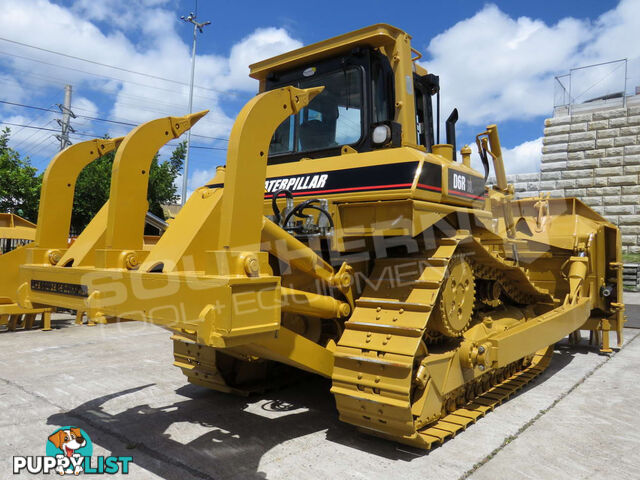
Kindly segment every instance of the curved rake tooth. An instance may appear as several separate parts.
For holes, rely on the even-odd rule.
[[[75,187],[78,176],[85,167],[93,161],[117,148],[124,138],[122,137],[111,139],[94,139],[74,144],[57,154],[48,165],[43,177],[36,232],[35,242],[39,247],[67,249],[67,247]]]
[[[115,156],[112,172],[105,243],[106,250],[141,250],[143,246],[143,235],[146,215],[148,210],[147,194],[149,179],[148,173],[155,155],[161,147],[171,140],[177,138],[196,124],[209,111],[207,110],[180,117],[166,117],[149,121],[135,128],[124,138]]]

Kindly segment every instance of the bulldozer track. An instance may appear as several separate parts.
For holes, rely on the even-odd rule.
[[[421,359],[431,346],[428,321],[437,304],[452,259],[463,257],[470,265],[475,277],[499,282],[505,294],[516,302],[549,301],[550,296],[531,282],[524,268],[510,263],[491,253],[480,243],[463,233],[456,236],[442,239],[418,278],[411,282],[405,301],[363,295],[356,302],[356,306],[336,346],[332,389],[340,419],[368,433],[428,450],[455,436],[509,398],[542,372],[548,365],[552,351],[551,347],[499,369],[489,369],[483,374],[439,397],[442,406],[432,416],[421,416],[422,406],[420,395],[416,395],[416,373]],[[240,394],[249,393],[228,386],[216,367],[215,348],[196,345],[179,335],[173,335],[175,364],[179,366],[192,383],[225,392]]]
[[[332,389],[341,420],[369,433],[427,450],[454,436],[514,394],[545,369],[549,362],[552,347],[535,354],[526,368],[521,360],[498,370],[489,370],[479,377],[457,389],[441,399],[442,407],[438,414],[429,418],[421,418],[421,404],[414,398],[415,374],[421,349],[426,353],[425,338],[428,320],[435,306],[451,258],[460,251],[459,244],[466,238],[459,236],[443,239],[420,276],[413,284],[406,302],[361,297],[356,303],[356,307],[336,347]],[[534,286],[520,267],[507,265],[495,259],[491,267],[475,268],[476,272],[484,277],[505,281],[515,276],[527,279],[527,286],[521,296],[516,292],[505,292],[518,299],[543,298],[545,294]]]
[[[471,425],[518,392],[548,367],[554,348],[550,346],[534,355],[532,362],[529,366],[515,373],[489,389],[461,407],[442,417],[434,423],[418,431],[419,438],[417,442],[409,441],[405,443],[421,448],[431,449],[441,444],[448,439],[453,437]],[[394,436],[388,438],[398,440]]]

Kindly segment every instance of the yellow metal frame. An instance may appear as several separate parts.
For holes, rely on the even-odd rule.
[[[486,197],[454,195],[456,188],[448,186],[450,172],[475,181],[483,175],[470,168],[466,149],[462,163],[453,162],[446,145],[429,154],[416,145],[412,77],[415,67],[409,35],[388,25],[375,25],[253,65],[251,75],[261,81],[261,93],[244,105],[231,131],[226,167],[219,168],[211,182],[195,190],[163,236],[145,250],[143,233],[149,166],[155,150],[190,127],[206,112],[184,117],[159,119],[140,126],[123,139],[114,162],[109,202],[67,251],[58,256],[51,246],[34,248],[31,262],[21,266],[17,299],[23,309],[53,304],[86,312],[91,321],[114,317],[153,323],[173,331],[176,363],[194,383],[225,391],[243,391],[225,380],[216,362],[220,352],[238,362],[278,361],[331,378],[341,419],[375,434],[425,448],[454,434],[485,411],[468,398],[496,401],[523,384],[519,377],[533,378],[548,362],[548,346],[583,327],[603,333],[602,352],[609,350],[608,331],[622,332],[623,319],[619,230],[576,199],[513,199],[513,187],[507,183],[497,127],[491,124],[477,139],[492,158],[498,185],[487,188]],[[402,146],[361,153],[345,147],[339,156],[268,166],[269,141],[281,121],[305,107],[323,88],[301,89],[287,87],[265,92],[266,75],[352,49],[359,44],[377,48],[389,58],[395,74],[396,120],[403,125]],[[336,174],[356,166],[392,165],[410,162],[413,180],[382,190],[327,191],[328,212],[335,226],[323,239],[332,253],[377,253],[365,260],[331,265],[307,237],[295,235],[269,219],[271,202],[265,200],[265,179],[325,172]],[[490,282],[499,294],[494,298],[472,295],[490,307],[455,328],[437,328],[435,317],[442,309],[442,299],[459,298],[442,290],[478,280]],[[377,250],[389,239],[407,248],[408,254],[384,258]],[[421,171],[440,170],[441,184],[420,190]],[[431,351],[438,334],[456,337],[445,349]],[[323,321],[333,322],[336,334],[331,340],[321,340]],[[600,294],[602,286],[618,287],[618,297],[612,300]],[[398,281],[405,263],[415,268],[404,283]],[[364,275],[369,284],[355,287],[356,274]],[[494,387],[511,384],[498,392]]]
[[[33,241],[35,238],[35,229],[36,225],[17,215],[6,213],[0,213],[0,239],[12,239],[29,240]]]
[[[19,266],[26,263],[57,263],[68,245],[68,238],[76,179],[84,167],[101,156],[117,148],[121,139],[95,139],[72,145],[55,156],[47,167],[43,178],[37,225],[28,223],[29,233],[34,242],[0,257],[0,265],[4,274],[0,277],[0,297],[3,302],[0,306],[0,323],[6,323],[10,327],[18,322],[18,318],[24,316],[32,325],[35,314],[41,314],[43,330],[51,330],[50,322],[51,308],[21,307],[16,303],[16,294],[18,287],[18,274]]]

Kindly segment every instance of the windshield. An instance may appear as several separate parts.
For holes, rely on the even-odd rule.
[[[324,90],[310,102],[310,104],[294,116],[288,117],[276,130],[271,142],[269,151],[270,155],[318,150],[358,143],[362,136],[362,107],[363,97],[361,68],[351,67],[316,76],[314,67],[304,70],[304,75],[310,76],[292,84],[300,88],[324,86]]]

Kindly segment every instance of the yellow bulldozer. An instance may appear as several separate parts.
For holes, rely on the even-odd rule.
[[[516,198],[505,174],[497,128],[494,124],[475,137],[484,173],[471,168],[471,149],[466,145],[457,152],[455,134],[456,110],[445,121],[446,143],[440,143],[439,78],[419,65],[408,33],[380,23],[251,65],[250,75],[259,81],[259,93],[242,108],[231,131],[226,163],[207,184],[196,189],[156,244],[144,247],[144,229],[149,168],[154,154],[164,143],[186,131],[207,112],[155,120],[139,126],[116,144],[109,202],[69,249],[61,251],[69,220],[38,223],[40,238],[19,270],[15,296],[21,308],[59,306],[86,312],[91,319],[112,318],[149,322],[171,331],[175,363],[194,384],[225,392],[244,394],[278,384],[288,375],[284,369],[293,367],[330,378],[340,419],[370,434],[426,449],[443,442],[479,419],[538,375],[549,363],[555,343],[567,336],[576,341],[580,330],[588,330],[602,352],[610,352],[609,332],[615,331],[621,344],[623,320],[620,231],[576,198]],[[98,153],[89,148],[74,161],[80,169]],[[56,189],[70,190],[60,177]],[[492,169],[496,184],[486,184]]]
[[[0,327],[6,327],[10,332],[19,328],[31,329],[34,325],[37,316],[40,316],[43,329],[50,329],[51,308],[38,308],[24,309],[17,305],[14,299],[19,265],[25,262],[23,246],[34,242],[36,235],[36,225],[18,215],[11,213],[0,213]]]

